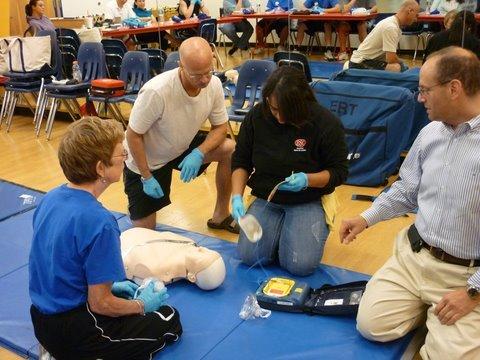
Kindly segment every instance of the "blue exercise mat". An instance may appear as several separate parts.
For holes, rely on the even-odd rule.
[[[0,258],[0,278],[24,266],[28,263],[28,260],[33,230],[32,229],[32,222],[34,210],[31,210],[12,217],[0,222],[0,254],[3,254]]]
[[[0,221],[4,220],[12,216],[35,208],[43,197],[45,193],[35,190],[10,182],[4,180],[0,180]]]
[[[0,298],[0,346],[10,349],[24,356],[30,356],[38,353],[38,342],[35,338],[29,312],[30,306],[30,299],[28,293],[28,268],[26,265],[21,268],[1,278],[0,279],[0,288],[3,289]],[[27,353],[30,349],[34,354]]]
[[[260,268],[250,268],[240,263],[236,255],[236,245],[211,237],[168,226],[158,225],[157,230],[170,231],[194,239],[201,245],[217,251],[222,255],[226,266],[227,276],[222,286],[213,291],[204,291],[187,281],[181,281],[168,285],[170,297],[169,303],[180,311],[184,332],[179,341],[158,354],[155,358],[202,359],[238,359],[247,357],[256,358],[337,358],[341,353],[343,358],[397,359],[410,342],[410,335],[396,342],[384,344],[368,342],[356,332],[354,318],[314,316],[274,312],[270,318],[244,321],[238,315],[247,294],[254,292],[262,281],[271,275],[289,275],[275,266]],[[11,349],[21,354],[34,358],[38,357],[38,344],[34,336],[29,313],[30,300],[28,294],[28,268],[26,264],[0,278],[0,287],[7,290],[8,295],[0,298],[0,345]],[[314,275],[301,279],[318,288],[325,283],[333,284],[365,279],[366,275],[328,266],[322,264]],[[7,235],[0,238],[2,244],[16,244],[19,249],[25,249],[31,238],[31,231],[17,232],[16,236],[10,236],[15,228],[31,228],[25,224],[31,221],[31,212],[12,217],[0,224],[0,235],[4,230]],[[128,216],[117,215],[120,228],[124,231],[131,226]],[[3,268],[5,257],[0,259],[0,268]]]

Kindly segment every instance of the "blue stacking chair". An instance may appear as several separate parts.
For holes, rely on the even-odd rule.
[[[106,67],[105,54],[101,43],[91,43],[87,42],[80,45],[78,53],[78,61],[82,74],[83,81],[79,84],[71,85],[64,85],[50,84],[45,87],[46,91],[45,95],[40,104],[40,112],[41,114],[35,130],[38,138],[41,126],[41,120],[49,99],[51,99],[51,106],[46,125],[47,140],[50,139],[56,112],[61,101],[64,104],[74,120],[79,116],[81,112],[78,98],[87,98],[90,87],[90,82],[96,78],[106,78]]]
[[[44,30],[36,33],[36,36],[50,36],[51,40],[51,65],[44,70],[27,72],[9,72],[4,75],[10,79],[5,84],[5,90],[4,101],[0,115],[0,127],[4,118],[6,118],[7,128],[7,132],[10,131],[14,112],[17,103],[20,96],[29,93],[33,94],[37,101],[36,109],[33,108],[25,97],[26,102],[34,115],[34,124],[38,122],[38,112],[39,104],[45,90],[43,86],[51,81],[51,76],[55,76],[58,80],[62,78],[62,60],[57,41],[56,32]]]
[[[106,61],[109,77],[112,78],[118,79],[120,74],[120,70],[122,62],[123,57],[128,50],[126,46],[122,40],[118,39],[102,39],[102,43],[105,51]]]
[[[274,54],[273,60],[279,67],[284,65],[291,66],[297,68],[304,73],[306,78],[308,82],[311,82],[312,80],[309,64],[307,57],[303,54],[296,52],[279,51]]]
[[[267,79],[275,70],[277,66],[274,62],[266,60],[247,60],[240,69],[238,79],[233,97],[232,103],[228,110],[229,121],[242,122],[245,116],[255,104],[256,99],[261,97],[261,89]],[[245,102],[247,103],[245,107]]]
[[[220,57],[216,46],[217,34],[217,19],[212,18],[208,18],[200,21],[197,31],[200,37],[204,38],[210,45],[214,52],[217,63],[217,68],[219,64],[223,70],[224,66]]]
[[[116,97],[111,97],[89,96],[88,99],[95,102],[103,102],[116,120],[121,121],[125,128],[127,124],[118,105],[119,103],[124,102],[131,104],[135,102],[137,95],[141,88],[150,78],[150,67],[148,54],[142,51],[129,51],[124,55],[120,71],[120,79],[124,81],[126,85],[126,93],[124,96]]]
[[[152,77],[157,75],[163,72],[164,66],[165,63],[168,56],[166,52],[161,49],[147,48],[145,49],[144,49],[139,50],[145,52],[148,54],[150,66],[151,75]]]
[[[179,65],[179,58],[180,60],[179,52],[177,51],[173,52],[171,52],[168,56],[164,64],[164,68],[163,70],[164,72],[167,71],[177,68]]]
[[[411,90],[399,87],[338,81],[312,82],[312,88],[319,103],[339,117],[345,129],[347,146],[348,144],[349,174],[346,183],[351,185],[370,186],[384,185],[390,175],[396,173],[400,164],[400,155],[408,142],[413,122],[414,99]]]
[[[409,89],[414,94],[414,120],[408,143],[405,148],[406,151],[410,148],[421,129],[429,123],[428,115],[423,104],[422,104],[417,101],[418,97],[419,73],[418,69],[413,68],[402,73],[398,73],[379,70],[349,69],[345,70],[333,75],[330,80],[382,85],[393,86],[397,86]]]

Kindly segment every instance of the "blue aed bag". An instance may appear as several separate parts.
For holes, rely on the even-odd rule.
[[[356,315],[360,300],[364,292],[367,281],[360,281],[336,285],[325,284],[321,288],[313,289],[306,283],[297,281],[293,279],[281,277],[272,277],[263,282],[256,292],[257,303],[263,308],[266,309],[290,312],[301,312],[324,315]]]

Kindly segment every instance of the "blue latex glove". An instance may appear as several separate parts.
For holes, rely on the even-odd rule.
[[[189,182],[197,176],[200,168],[203,163],[204,155],[197,147],[192,152],[183,159],[178,168],[181,169],[180,179],[184,182]]]
[[[308,186],[308,179],[306,174],[302,172],[298,173],[295,173],[285,179],[286,182],[280,185],[278,189],[281,190],[285,191],[298,192],[307,188]]]
[[[161,306],[166,304],[166,300],[170,297],[168,296],[166,286],[159,291],[155,291],[155,286],[154,282],[150,282],[146,288],[142,290],[136,298],[137,299],[142,301],[144,305],[144,312],[147,313],[153,312],[158,310]]]
[[[160,185],[156,179],[152,176],[151,177],[145,180],[142,179],[143,189],[144,193],[153,198],[154,198],[158,199],[163,197],[164,193]]]
[[[237,222],[238,223],[239,218],[244,216],[246,212],[245,209],[242,195],[233,195],[231,200],[232,208],[232,216]]]
[[[126,280],[126,281],[117,282],[113,282],[111,290],[112,294],[118,297],[130,300],[131,299],[133,299],[136,289],[137,291],[138,285],[131,281]]]

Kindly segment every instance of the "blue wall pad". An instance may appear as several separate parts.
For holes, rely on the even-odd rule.
[[[0,221],[4,220],[12,216],[35,208],[43,197],[45,193],[35,190],[19,185],[4,180],[0,180],[0,197],[1,201],[0,212]]]
[[[31,210],[9,218],[0,222],[0,254],[3,254],[0,257],[0,278],[21,267],[27,264],[31,245],[32,233],[32,221],[34,210]]]
[[[28,293],[28,267],[26,266],[0,279],[0,288],[3,289],[0,299],[0,346],[8,348],[22,355],[34,355],[28,354],[28,350],[32,349],[32,352],[38,351],[38,342],[35,338],[29,312],[30,306],[30,299]]]

